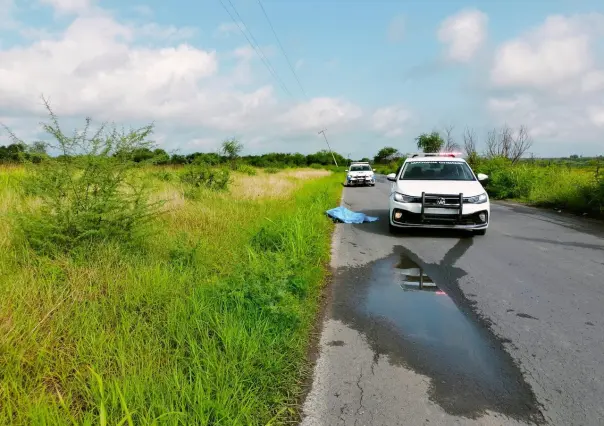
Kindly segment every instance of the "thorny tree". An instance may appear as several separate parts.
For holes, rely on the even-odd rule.
[[[513,164],[517,163],[520,159],[527,151],[533,145],[533,141],[529,134],[527,127],[523,125],[520,126],[517,132],[505,124],[501,129],[493,129],[488,133],[486,143],[486,153],[488,157],[501,157],[508,158]]]
[[[444,151],[447,152],[455,152],[459,150],[460,149],[460,145],[456,142],[455,141],[453,135],[454,125],[449,125],[444,127],[444,134],[445,138]]]

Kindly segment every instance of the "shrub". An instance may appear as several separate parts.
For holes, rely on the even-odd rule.
[[[173,180],[174,176],[173,174],[168,171],[162,170],[161,171],[153,172],[151,175],[159,180],[166,182],[169,182]]]
[[[185,184],[197,188],[206,188],[214,190],[227,190],[230,182],[230,172],[226,169],[222,169],[212,168],[202,164],[200,165],[194,165],[186,166],[180,175],[180,180]]]
[[[51,122],[43,125],[44,130],[54,138],[56,145],[49,145],[63,154],[57,159],[43,162],[32,168],[32,178],[26,184],[26,191],[38,197],[41,208],[25,212],[19,216],[18,222],[29,244],[36,249],[47,252],[68,251],[83,243],[112,239],[127,243],[132,242],[159,211],[161,202],[150,204],[148,184],[137,177],[130,153],[153,145],[147,138],[154,130],[149,126],[127,132],[119,132],[114,128],[109,130],[103,125],[93,136],[89,137],[90,118],[86,120],[86,126],[82,132],[77,132],[71,137],[65,136],[58,123],[58,119],[46,102]]]
[[[280,170],[274,167],[269,167],[265,169],[265,172],[269,174],[275,174],[279,172]]]
[[[238,167],[237,171],[238,171],[245,174],[249,176],[253,176],[257,175],[257,171],[254,167],[244,164],[240,164]]]

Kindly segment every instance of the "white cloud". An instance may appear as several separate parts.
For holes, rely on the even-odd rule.
[[[48,5],[54,8],[56,12],[61,14],[78,13],[82,12],[89,9],[93,6],[94,2],[93,0],[40,0],[41,3]]]
[[[589,109],[589,117],[593,124],[599,127],[604,127],[604,106],[599,106],[601,107],[593,107]]]
[[[361,108],[345,100],[324,97],[322,98],[315,98],[294,107],[282,114],[276,115],[276,124],[283,126],[283,129],[289,133],[312,132],[326,126],[333,132],[339,130],[348,125],[352,124],[363,116],[363,112]]]
[[[467,9],[445,19],[440,26],[437,35],[439,40],[447,46],[447,56],[450,60],[458,62],[467,62],[473,58],[485,41],[487,34],[487,30],[488,18],[486,14],[476,9]]]
[[[488,108],[498,121],[529,125],[533,136],[545,140],[566,142],[580,140],[592,143],[602,143],[604,118],[602,100],[604,93],[604,73],[602,52],[594,47],[604,34],[604,15],[598,14],[569,16],[550,16],[538,27],[504,43],[495,50],[490,76],[492,86],[500,92],[504,90],[507,94],[492,97],[488,102]]]
[[[198,32],[197,28],[189,27],[163,26],[156,23],[146,23],[135,30],[142,37],[146,37],[149,39],[170,40],[174,41],[190,39],[195,36]]]
[[[507,87],[516,87],[549,88],[584,75],[593,69],[594,61],[591,44],[594,34],[593,29],[580,19],[561,16],[552,16],[547,18],[544,24],[523,36],[505,43],[497,49],[491,74],[492,81],[495,85]]]
[[[398,15],[390,21],[388,29],[388,40],[392,42],[399,42],[403,40],[405,35],[405,31],[406,23],[405,17],[402,15]]]
[[[412,116],[408,109],[399,105],[395,105],[378,109],[374,112],[371,118],[372,126],[374,130],[380,133],[387,138],[391,138],[401,136],[404,132],[405,126],[410,120]]]
[[[96,121],[107,120],[136,125],[142,122],[157,121],[158,132],[185,135],[186,139],[176,144],[173,138],[165,138],[171,148],[193,146],[234,135],[259,143],[261,137],[299,137],[304,134],[314,138],[319,127],[328,126],[331,133],[348,131],[362,122],[363,112],[358,106],[343,99],[322,97],[299,103],[281,101],[273,86],[278,87],[259,63],[258,58],[248,46],[226,53],[200,49],[189,44],[174,41],[192,34],[187,29],[161,26],[152,23],[140,26],[121,23],[108,13],[98,9],[91,9],[87,13],[75,15],[69,26],[59,33],[29,32],[34,41],[0,51],[0,111],[11,111],[11,115],[35,118],[44,112],[39,98],[41,94],[48,98],[57,115],[67,120],[92,116]],[[149,47],[148,42],[151,31],[164,43],[162,47]],[[75,10],[75,6],[62,3],[63,10]],[[260,71],[266,83],[258,84]]]

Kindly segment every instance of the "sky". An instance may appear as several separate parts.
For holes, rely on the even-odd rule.
[[[174,0],[168,1],[68,0],[0,0],[0,121],[26,142],[44,137],[39,122],[47,119],[42,100],[44,95],[68,132],[83,126],[85,117],[134,128],[154,122],[156,143],[170,152],[216,151],[224,139],[234,137],[242,142],[248,155],[273,151],[310,153],[327,147],[320,132],[323,128],[333,149],[350,158],[372,157],[381,147],[392,146],[403,152],[415,151],[415,138],[421,133],[453,127],[453,137],[461,144],[464,128],[474,129],[481,150],[488,130],[505,125],[515,129],[526,125],[534,142],[530,151],[538,156],[594,155],[604,153],[604,2],[600,0],[467,1],[451,0]],[[0,131],[0,145],[9,143],[6,132]]]

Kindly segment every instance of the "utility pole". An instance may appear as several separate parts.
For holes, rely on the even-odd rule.
[[[337,162],[335,156],[332,151],[326,136],[325,131],[327,129],[324,129],[320,131],[319,130],[318,134],[323,134],[325,140],[331,154],[333,159],[336,166],[337,167],[339,167]]]

